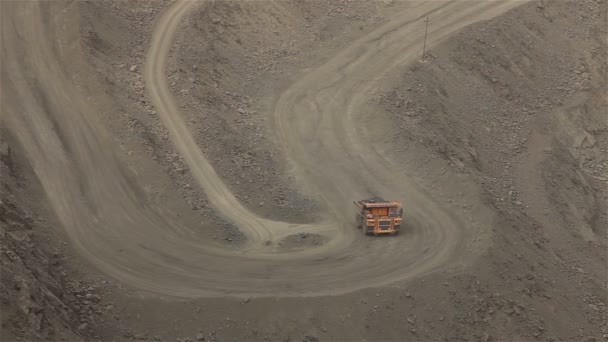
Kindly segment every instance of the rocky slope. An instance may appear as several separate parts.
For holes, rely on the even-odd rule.
[[[214,167],[230,186],[240,200],[252,210],[266,217],[304,222],[314,219],[318,210],[302,189],[297,189],[294,180],[289,174],[267,116],[282,89],[303,69],[321,62],[324,50],[336,50],[381,21],[383,14],[388,8],[385,4],[358,1],[250,2],[211,1],[202,5],[184,21],[174,42],[175,48],[168,72],[172,87],[196,133],[197,140],[207,156],[213,161]]]
[[[606,1],[539,2],[522,6],[491,22],[472,25],[429,53],[427,60],[417,63],[393,79],[392,85],[380,91],[369,106],[394,123],[391,137],[374,137],[394,147],[388,153],[394,158],[409,158],[411,149],[421,149],[443,157],[454,168],[473,177],[483,186],[486,200],[495,207],[500,216],[493,228],[494,248],[478,262],[478,268],[468,275],[469,301],[460,299],[464,312],[455,314],[454,320],[466,323],[453,334],[467,340],[473,338],[532,338],[578,340],[599,340],[606,331],[606,230],[607,184],[605,176],[608,127],[606,120],[606,52]]]
[[[44,198],[32,172],[7,134],[0,135],[0,198],[2,338],[6,340],[74,340],[79,339],[196,341],[241,340],[313,341],[334,340],[528,340],[601,341],[608,337],[606,253],[606,155],[608,148],[606,113],[606,1],[577,1],[533,1],[491,21],[472,25],[431,50],[426,60],[396,71],[370,99],[368,115],[361,118],[361,125],[376,125],[381,135],[361,134],[398,165],[425,165],[426,175],[415,175],[441,198],[441,171],[450,166],[482,187],[482,193],[462,193],[445,198],[446,203],[474,215],[468,197],[481,197],[497,214],[491,233],[492,247],[473,264],[403,284],[330,297],[294,298],[176,300],[137,293],[110,282],[77,261],[44,204]],[[383,20],[384,15],[400,4],[389,1],[239,2],[208,2],[182,24],[168,72],[174,91],[191,122],[200,146],[235,193],[248,207],[265,216],[300,221],[314,220],[316,207],[288,175],[263,113],[272,106],[276,93],[306,68],[317,64]],[[122,147],[131,167],[164,204],[191,224],[200,224],[210,237],[235,246],[239,232],[215,214],[173,149],[147,98],[140,74],[154,19],[169,1],[107,1],[77,2],[82,34],[81,49],[95,73],[78,77],[95,83],[114,100],[101,119]],[[302,248],[319,243],[314,235],[286,239],[284,248]]]
[[[39,201],[27,199],[41,194],[33,173],[27,167],[14,140],[9,140],[6,132],[0,131],[0,202],[0,263],[1,267],[0,288],[0,302],[2,306],[0,335],[5,341],[31,340],[80,340],[84,337],[92,338],[96,335],[91,328],[101,319],[103,309],[101,303],[102,299],[100,289],[92,282],[88,281],[67,261],[70,251],[62,241],[61,233],[47,221],[38,206]]]

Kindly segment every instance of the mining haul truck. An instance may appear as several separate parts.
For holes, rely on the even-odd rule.
[[[354,202],[356,209],[356,221],[359,229],[362,229],[366,235],[391,234],[395,235],[399,233],[402,222],[403,210],[400,202],[395,202],[382,200],[382,199],[373,198],[371,199],[363,200]]]

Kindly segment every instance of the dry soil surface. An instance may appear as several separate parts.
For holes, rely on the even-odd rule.
[[[8,262],[15,279],[3,281],[3,301],[12,309],[3,319],[2,332],[7,338],[44,339],[70,338],[193,340],[399,340],[606,339],[606,155],[608,144],[605,113],[606,57],[605,1],[541,2],[504,1],[262,2],[183,1],[167,2],[2,2],[2,167],[3,195],[1,210]],[[354,228],[353,200],[376,195],[404,202],[407,224],[401,236],[369,239]],[[52,246],[67,241],[67,251],[46,248],[36,257],[25,256],[38,245]],[[426,17],[432,18],[426,43],[431,52],[420,61]],[[30,236],[25,227],[36,227],[50,235],[48,242]],[[59,229],[26,218],[31,209]]]

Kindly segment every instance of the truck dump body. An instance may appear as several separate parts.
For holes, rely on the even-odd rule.
[[[366,200],[356,201],[354,202],[356,209],[356,221],[359,229],[363,229],[367,235],[388,234],[397,234],[400,230],[402,222],[402,207],[400,202],[391,201],[387,201],[380,199],[368,199]]]

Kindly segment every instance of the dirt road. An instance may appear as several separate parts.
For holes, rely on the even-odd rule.
[[[197,227],[187,227],[163,214],[162,209],[144,192],[135,175],[127,169],[111,137],[100,122],[95,103],[101,100],[87,94],[87,88],[72,78],[62,63],[74,62],[68,58],[79,53],[77,43],[65,40],[60,31],[70,29],[50,2],[12,2],[2,4],[2,73],[4,80],[2,119],[17,137],[43,186],[51,204],[76,248],[91,262],[108,274],[135,288],[170,295],[190,297],[223,295],[246,296],[293,296],[337,293],[404,280],[439,269],[465,257],[463,246],[488,228],[481,219],[475,225],[464,221],[458,213],[443,208],[411,179],[373,147],[360,140],[366,134],[357,123],[366,113],[357,112],[382,75],[419,57],[424,27],[421,19],[430,14],[436,24],[428,29],[431,46],[465,25],[497,15],[521,3],[521,1],[415,2],[404,13],[396,13],[389,22],[351,45],[326,63],[304,75],[281,95],[272,115],[286,158],[291,161],[299,186],[304,187],[328,208],[325,221],[318,224],[296,226],[257,217],[240,204],[223,183],[195,143],[167,86],[164,70],[173,35],[181,18],[197,3],[179,0],[167,10],[157,23],[144,72],[148,92],[177,149],[217,210],[241,229],[248,239],[242,251],[229,251],[214,246],[197,234]],[[373,194],[404,201],[408,224],[405,234],[393,239],[368,239],[353,227],[351,201]],[[326,235],[330,240],[322,246],[292,253],[275,250],[277,241],[286,236],[304,231]]]

